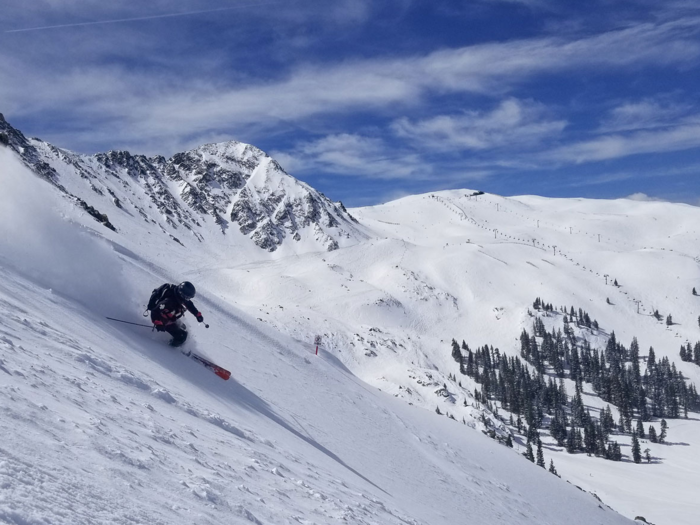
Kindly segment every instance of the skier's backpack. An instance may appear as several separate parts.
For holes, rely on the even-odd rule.
[[[154,289],[148,303],[147,310],[154,310],[163,299],[164,294],[165,294],[169,287],[167,283],[158,288]]]

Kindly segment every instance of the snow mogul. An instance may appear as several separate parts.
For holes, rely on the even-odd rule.
[[[186,341],[188,333],[186,326],[180,319],[187,310],[194,315],[200,324],[205,320],[192,301],[196,293],[195,286],[186,280],[178,285],[166,283],[153,291],[146,310],[150,312],[151,319],[156,330],[160,332],[164,331],[173,336],[169,344],[175,347],[181,346]]]

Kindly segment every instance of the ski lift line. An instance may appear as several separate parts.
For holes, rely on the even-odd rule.
[[[62,24],[26,28],[7,30],[3,32],[7,33],[15,33],[64,28],[97,25],[121,23],[139,21],[143,21],[166,18],[171,18],[211,13],[227,11],[252,7],[271,5],[283,3],[280,1],[257,3],[244,4],[213,9],[201,10],[178,13],[171,13],[156,15],[118,19]]]

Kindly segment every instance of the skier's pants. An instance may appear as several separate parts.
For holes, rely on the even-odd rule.
[[[173,339],[169,342],[173,346],[179,346],[183,344],[186,340],[188,335],[187,329],[184,323],[180,321],[175,321],[174,323],[164,326],[163,329],[173,336]]]

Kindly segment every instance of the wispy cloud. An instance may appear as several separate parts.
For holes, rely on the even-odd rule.
[[[250,7],[257,7],[263,5],[269,5],[282,3],[281,1],[260,2],[253,4],[249,3],[245,3],[234,6],[192,11],[159,14],[147,16],[133,17],[103,20],[98,20],[60,24],[5,30],[4,33],[17,33],[56,29],[71,28],[88,26],[134,22],[145,21],[168,18],[172,18],[190,16],[235,10]]]
[[[647,131],[640,131],[624,134],[611,134],[569,144],[554,149],[544,154],[544,158],[567,163],[579,163],[599,161],[619,158],[632,155],[678,151],[700,147],[700,114],[681,124],[663,129]]]
[[[116,142],[128,137],[135,141],[158,138],[165,144],[173,143],[173,136],[209,134],[252,126],[274,126],[285,120],[298,122],[314,116],[363,111],[382,112],[387,116],[424,102],[430,96],[459,93],[478,93],[489,96],[502,96],[519,84],[540,74],[589,69],[636,67],[653,64],[660,66],[695,63],[700,55],[700,45],[695,37],[700,29],[698,18],[658,24],[643,24],[581,39],[539,38],[440,50],[420,56],[355,60],[339,64],[299,66],[283,78],[233,79],[223,75],[217,80],[194,78],[185,73],[190,66],[197,70],[203,67],[187,57],[179,64],[171,62],[153,71],[133,71],[126,67],[95,63],[58,69],[46,62],[29,63],[6,57],[0,63],[0,76],[15,80],[0,87],[0,94],[12,111],[27,116],[41,112],[60,116],[62,108],[80,112],[92,128],[108,129]],[[208,67],[209,72],[226,69],[224,64],[213,61]],[[82,149],[100,148],[98,142],[79,144]]]
[[[696,178],[700,177],[700,164],[696,163],[691,163],[678,166],[666,166],[662,168],[657,167],[646,169],[634,169],[612,170],[606,169],[601,173],[579,176],[574,180],[569,181],[564,183],[569,187],[579,187],[601,185],[626,181],[633,180],[639,181],[645,179],[692,178]]]
[[[273,154],[287,170],[293,173],[300,173],[312,171],[322,171],[359,177],[383,179],[430,179],[434,173],[432,166],[422,161],[419,155],[410,152],[393,150],[382,139],[366,137],[352,134],[339,134],[325,137],[315,141],[303,142],[290,152],[273,152]]]
[[[553,136],[558,136],[566,125],[566,121],[548,118],[546,109],[543,105],[530,101],[521,101],[509,97],[491,111],[466,111],[458,115],[444,115],[416,122],[403,118],[396,121],[392,126],[395,133],[400,137],[409,139],[415,144],[435,150],[480,150],[506,147],[513,152],[524,147],[532,147]]]
[[[667,97],[657,97],[625,102],[612,109],[608,116],[604,118],[598,131],[602,133],[608,133],[640,130],[671,126],[687,119],[687,116],[693,112],[693,106],[686,102],[678,102],[671,100]]]
[[[390,0],[391,8],[366,0],[338,0],[318,9],[317,1],[216,3],[205,0],[183,0],[175,10],[168,0],[153,0],[145,12],[142,1],[128,0],[116,4],[93,0],[38,0],[23,7],[9,7],[14,25],[0,29],[0,98],[6,118],[29,132],[62,146],[85,152],[122,148],[145,153],[171,154],[206,142],[239,139],[268,149],[291,173],[330,181],[335,174],[349,186],[356,179],[399,191],[463,186],[474,180],[488,184],[540,175],[561,187],[585,184],[596,191],[633,182],[637,173],[623,157],[700,148],[700,115],[690,78],[700,62],[700,17],[681,5],[682,19],[669,6],[658,16],[637,16],[625,7],[613,31],[608,21],[591,25],[550,0],[529,2],[530,10],[495,0],[485,0],[475,6],[480,17],[488,13],[528,13],[546,19],[540,36],[488,42],[466,35],[445,39],[420,36],[407,43],[404,33],[373,39],[376,32],[393,30],[401,17],[416,23],[415,0]],[[472,9],[440,1],[419,13],[437,12],[443,21],[473,17]],[[613,174],[573,165],[612,160]],[[355,26],[369,41],[353,41],[347,26]],[[653,74],[675,79],[673,84],[648,81]],[[566,168],[590,175],[556,177]],[[377,21],[378,12],[390,14]]]
[[[340,134],[327,136],[317,140],[300,143],[291,151],[272,153],[289,172],[307,174],[330,173],[360,178],[380,180],[440,181],[447,188],[456,181],[466,181],[481,180],[493,173],[490,169],[466,166],[445,158],[426,160],[431,152],[427,151],[421,154],[399,146],[391,145],[382,139],[351,134]]]

